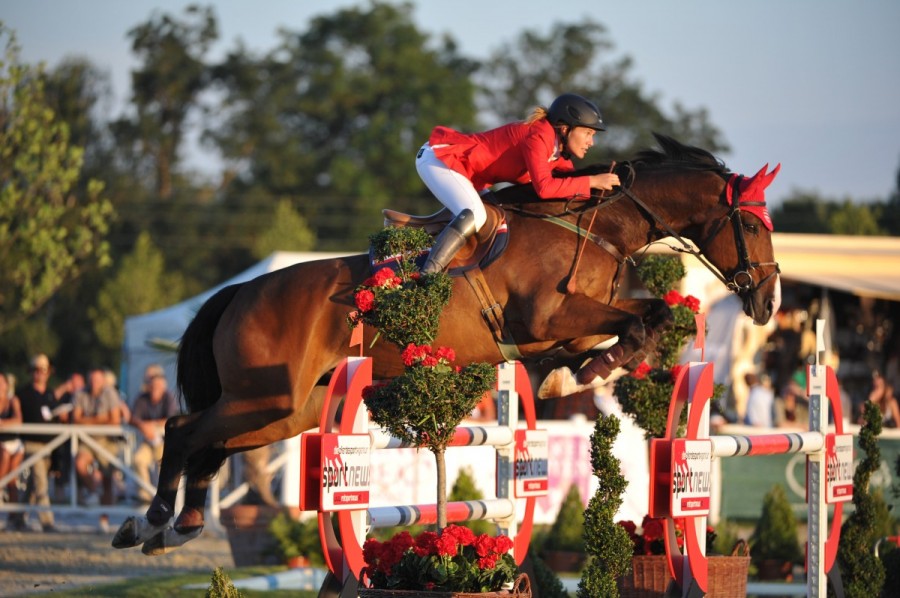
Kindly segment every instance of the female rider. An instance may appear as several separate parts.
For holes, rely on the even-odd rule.
[[[455,216],[437,238],[422,272],[442,272],[468,238],[480,229],[487,219],[480,194],[499,182],[525,183],[530,182],[541,199],[589,199],[591,188],[607,190],[620,184],[617,174],[609,173],[563,178],[553,177],[554,171],[570,171],[574,169],[571,157],[583,158],[589,148],[593,146],[595,132],[605,130],[599,109],[594,103],[576,94],[567,93],[556,98],[549,108],[537,107],[524,122],[514,122],[481,133],[465,134],[443,126],[437,126],[417,154],[416,169],[428,188]]]

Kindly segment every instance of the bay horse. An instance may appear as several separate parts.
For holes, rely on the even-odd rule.
[[[483,270],[483,279],[521,358],[533,358],[561,351],[590,361],[578,371],[578,382],[587,382],[620,366],[635,367],[671,322],[671,312],[660,299],[619,299],[615,292],[618,276],[628,257],[653,242],[669,236],[699,258],[742,300],[745,313],[762,326],[773,316],[778,278],[764,193],[781,165],[767,174],[768,164],[750,178],[733,173],[710,153],[657,134],[661,150],[644,150],[632,161],[615,166],[624,186],[609,197],[577,202],[539,200],[530,185],[513,186],[496,194],[505,211],[509,237],[505,251]],[[168,419],[157,493],[144,516],[126,519],[112,541],[116,549],[140,545],[145,554],[164,554],[201,533],[209,482],[228,456],[286,439],[317,426],[322,400],[313,387],[344,358],[360,351],[349,346],[348,314],[354,309],[354,291],[371,273],[369,257],[361,255],[302,263],[220,290],[202,306],[180,340],[177,381],[190,413]],[[467,280],[456,277],[450,303],[442,314],[435,346],[454,347],[459,365],[483,360],[497,364],[504,360],[495,335],[481,316],[483,303]],[[376,331],[367,328],[363,347],[372,358],[375,378],[389,378],[402,372],[399,348],[379,338],[370,348]],[[182,475],[186,477],[184,508],[174,519],[175,500]],[[608,349],[595,348],[615,335],[619,340]],[[609,165],[598,165],[581,172],[608,171]]]

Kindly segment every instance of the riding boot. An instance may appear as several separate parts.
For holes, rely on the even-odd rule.
[[[474,214],[470,209],[464,209],[457,215],[437,237],[431,249],[428,257],[422,269],[422,273],[434,273],[444,271],[447,266],[462,246],[466,243],[467,239],[476,232]]]

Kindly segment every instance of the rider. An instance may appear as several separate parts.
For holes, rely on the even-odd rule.
[[[430,190],[455,216],[437,238],[422,271],[427,272],[443,271],[468,238],[480,229],[486,220],[486,214],[480,195],[493,185],[500,182],[531,183],[540,198],[589,199],[591,188],[609,190],[620,183],[618,175],[609,173],[555,179],[553,172],[574,170],[571,157],[583,158],[589,148],[593,146],[595,132],[605,130],[599,109],[594,103],[579,95],[567,93],[556,98],[548,108],[538,106],[525,121],[514,122],[481,133],[465,134],[443,126],[437,126],[417,154],[416,167],[420,176]]]

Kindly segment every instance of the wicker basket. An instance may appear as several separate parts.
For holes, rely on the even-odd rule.
[[[746,590],[750,560],[747,544],[741,540],[736,543],[731,556],[708,556],[708,590],[706,596],[710,598],[731,598],[746,595]],[[663,555],[633,556],[632,563],[633,569],[632,574],[618,578],[617,584],[621,598],[663,598],[672,579],[668,569],[667,558]]]
[[[362,588],[358,590],[359,598],[531,598],[530,580],[526,574],[520,574],[516,579],[512,590],[505,590],[493,592],[472,593],[460,592],[433,592],[417,590],[399,590]]]

